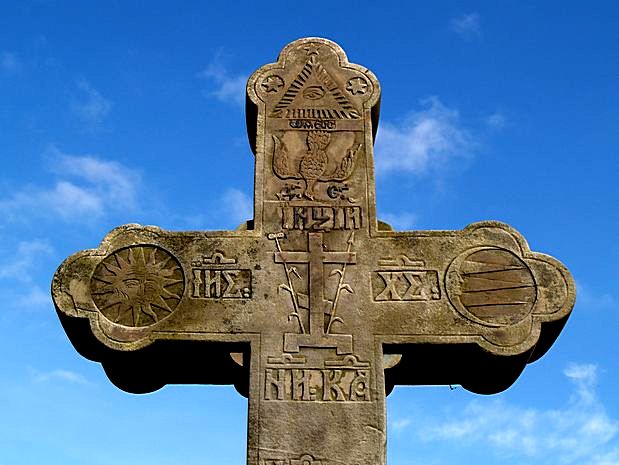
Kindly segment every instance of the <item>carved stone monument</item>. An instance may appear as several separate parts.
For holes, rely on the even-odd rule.
[[[248,465],[376,465],[385,463],[386,433],[385,397],[396,384],[458,384],[475,393],[496,393],[512,385],[526,365],[544,354],[558,336],[572,309],[575,293],[573,280],[564,266],[552,257],[531,251],[523,237],[510,226],[494,221],[475,223],[460,231],[396,231],[376,218],[373,145],[378,123],[380,87],[376,78],[367,68],[350,63],[338,44],[319,38],[304,38],[285,46],[276,63],[265,65],[253,74],[247,83],[247,121],[251,147],[255,155],[255,218],[235,231],[170,232],[153,226],[126,225],[109,232],[97,249],[84,250],[68,258],[57,271],[52,284],[53,298],[61,321],[72,343],[83,356],[101,363],[112,383],[129,392],[151,392],[168,383],[234,384],[248,399]]]

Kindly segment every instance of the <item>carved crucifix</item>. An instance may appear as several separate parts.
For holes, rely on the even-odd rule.
[[[126,225],[109,232],[99,247],[72,255],[59,268],[51,285],[56,309],[71,341],[83,356],[101,362],[111,381],[129,392],[149,392],[169,383],[233,384],[249,399],[248,465],[384,465],[386,433],[385,398],[395,384],[459,384],[476,393],[496,393],[512,385],[526,365],[544,354],[558,336],[574,304],[574,282],[563,265],[549,256],[531,251],[523,237],[510,226],[492,221],[473,224],[460,231],[395,231],[376,218],[373,143],[377,128],[380,87],[374,75],[362,66],[351,64],[340,46],[325,39],[305,38],[285,46],[277,62],[262,67],[247,81],[247,120],[251,146],[255,156],[255,218],[235,231],[169,232],[153,226]]]

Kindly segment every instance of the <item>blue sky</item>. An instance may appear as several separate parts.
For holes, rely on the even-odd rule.
[[[244,127],[243,87],[251,71],[274,60],[284,44],[302,36],[322,36],[340,43],[352,61],[369,67],[383,84],[381,119],[376,146],[378,213],[398,229],[459,229],[476,220],[504,220],[524,234],[533,249],[558,257],[572,272],[579,287],[576,308],[562,335],[547,355],[528,367],[513,387],[495,396],[481,396],[448,387],[398,387],[388,399],[388,464],[393,465],[449,465],[456,463],[535,465],[619,465],[619,380],[616,339],[619,317],[618,227],[619,119],[619,7],[613,1],[429,2],[294,2],[294,7],[278,2],[58,2],[42,1],[2,1],[0,18],[0,290],[3,306],[0,316],[0,465],[225,465],[245,462],[246,401],[230,387],[170,386],[150,395],[128,395],[111,385],[99,365],[81,358],[68,342],[54,312],[48,290],[53,271],[64,258],[75,251],[96,246],[107,231],[123,223],[155,224],[170,229],[229,229],[251,216],[253,162]]]

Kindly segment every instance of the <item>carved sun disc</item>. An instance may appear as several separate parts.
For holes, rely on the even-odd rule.
[[[184,291],[184,276],[179,263],[170,253],[158,247],[146,245],[127,247],[110,254],[97,265],[90,281],[91,292],[94,303],[105,317],[115,323],[130,327],[142,327],[154,324],[169,316],[178,306]]]

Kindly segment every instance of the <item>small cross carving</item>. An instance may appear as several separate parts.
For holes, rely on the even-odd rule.
[[[305,333],[304,328],[301,324],[302,334],[288,333],[284,335],[284,352],[298,352],[300,346],[322,348],[335,347],[338,354],[349,354],[353,353],[352,342],[352,335],[344,334],[328,334],[333,322],[328,322],[326,333],[324,323],[324,307],[326,302],[324,296],[324,264],[356,264],[356,254],[350,250],[343,252],[329,252],[323,250],[322,232],[311,232],[307,234],[308,240],[308,252],[287,252],[279,251],[275,253],[275,262],[284,264],[287,268],[287,263],[302,264],[308,264],[309,306],[309,334]],[[349,240],[349,245],[353,244],[354,231]],[[335,316],[332,311],[329,317],[331,321]],[[343,270],[334,270],[340,273],[343,279]],[[335,310],[337,302],[333,301],[333,310]],[[292,299],[296,299],[295,294],[291,292]],[[338,291],[336,298],[340,296]]]
[[[508,225],[492,221],[475,223],[460,231],[396,231],[376,218],[373,145],[378,123],[380,84],[369,69],[350,63],[339,45],[321,38],[306,38],[285,46],[277,62],[260,67],[248,80],[248,131],[255,156],[254,218],[235,231],[170,232],[153,226],[127,225],[112,230],[98,247],[71,255],[56,271],[51,289],[58,314],[71,342],[83,356],[101,363],[112,382],[130,392],[150,392],[168,383],[233,384],[249,401],[248,465],[376,465],[385,463],[386,414],[385,397],[396,384],[459,384],[476,393],[496,393],[512,385],[526,365],[548,351],[570,314],[575,298],[574,282],[566,268],[552,257],[531,251],[523,237]]]

